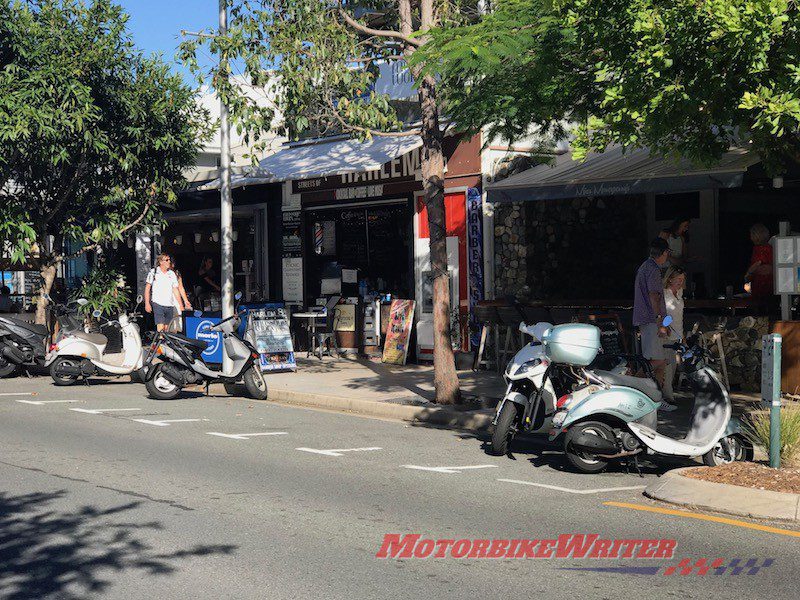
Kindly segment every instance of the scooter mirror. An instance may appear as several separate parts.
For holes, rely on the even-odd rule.
[[[673,317],[670,315],[666,315],[668,316],[665,316],[661,324],[665,327],[669,327],[673,322]]]
[[[43,298],[48,302],[52,302],[52,299],[50,295],[46,293],[46,294],[43,295]]]
[[[540,322],[535,325],[531,328],[529,332],[531,336],[542,342],[546,334],[554,326],[550,323],[546,322]]]
[[[234,297],[236,301],[239,301],[242,297],[242,292],[240,291],[236,293]]]
[[[193,316],[198,318],[202,316],[202,311],[198,310],[196,310],[193,312]]]
[[[89,301],[86,299],[84,298],[80,298],[76,300],[76,303],[81,306],[85,306],[89,304]]]
[[[92,311],[92,316],[95,318],[99,318],[102,314],[102,313],[99,309]]]
[[[519,331],[523,333],[528,333],[528,331],[527,327],[528,327],[525,322],[520,322],[519,327]]]
[[[141,303],[143,301],[143,297],[141,294],[137,296],[136,301],[137,304]]]

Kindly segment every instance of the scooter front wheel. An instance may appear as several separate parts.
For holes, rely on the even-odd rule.
[[[260,369],[254,365],[247,369],[243,377],[246,389],[251,398],[258,400],[266,400],[268,396],[268,390],[266,381]]]
[[[491,454],[498,456],[502,456],[507,454],[514,436],[515,435],[514,426],[517,420],[518,408],[514,402],[506,401],[502,407],[492,434],[491,447]]]
[[[66,357],[62,356],[55,359],[55,360],[50,367],[50,374],[56,386],[67,386],[75,384],[78,380],[78,375],[64,373],[64,367],[73,369],[80,366],[80,360],[72,357]]]
[[[152,377],[148,378],[145,384],[149,397],[160,400],[171,400],[178,396],[182,388],[172,382],[162,373],[163,363],[161,363],[156,366]]]
[[[721,440],[716,443],[713,448],[703,455],[703,461],[706,466],[719,466],[737,461],[743,461],[748,460],[749,453],[748,448],[741,438],[735,435],[731,435],[726,438],[730,452],[730,455],[724,448]]]
[[[0,378],[4,378],[9,377],[15,375],[18,369],[18,365],[7,361],[0,356]]]
[[[605,470],[608,465],[608,460],[601,458],[597,456],[578,449],[573,446],[572,441],[582,434],[595,435],[611,442],[615,442],[615,434],[611,427],[601,422],[596,422],[588,421],[576,425],[569,429],[565,437],[565,453],[569,462],[577,469],[581,472],[589,474],[599,473]]]

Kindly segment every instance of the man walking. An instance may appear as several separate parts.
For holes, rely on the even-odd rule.
[[[145,307],[146,312],[153,313],[156,326],[158,331],[166,331],[175,315],[175,309],[182,313],[183,306],[179,291],[179,284],[177,276],[170,268],[171,263],[170,256],[162,253],[157,257],[157,265],[148,274],[144,293]]]
[[[669,332],[662,324],[666,311],[661,269],[669,259],[670,251],[667,241],[659,237],[650,242],[649,257],[639,268],[636,274],[634,296],[633,325],[639,327],[642,356],[649,361],[659,385],[663,387],[666,355],[663,347]],[[663,410],[673,410],[675,406],[662,404]]]

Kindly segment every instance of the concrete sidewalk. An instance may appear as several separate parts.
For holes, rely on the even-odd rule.
[[[458,375],[465,405],[449,407],[433,403],[435,396],[433,385],[433,367],[425,365],[396,366],[359,358],[327,358],[298,359],[298,370],[293,373],[278,373],[266,375],[269,388],[269,400],[324,409],[358,413],[370,416],[482,431],[489,427],[495,407],[505,390],[502,377],[494,372],[459,371]]]

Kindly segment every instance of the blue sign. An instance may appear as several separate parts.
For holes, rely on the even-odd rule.
[[[186,317],[185,322],[185,335],[190,338],[201,340],[207,342],[208,346],[202,354],[203,360],[208,363],[222,363],[223,357],[223,340],[221,332],[209,331],[209,328],[221,322],[222,319],[218,317]]]
[[[475,314],[475,307],[484,297],[483,250],[482,220],[483,212],[481,192],[475,188],[469,188],[467,192],[467,247],[469,280],[469,305],[471,326],[470,347],[477,348],[480,342],[480,329]]]

